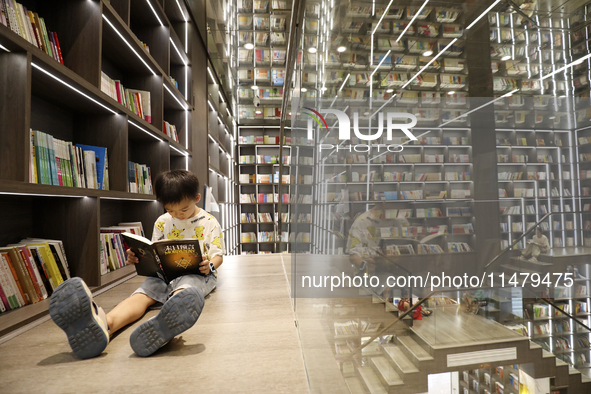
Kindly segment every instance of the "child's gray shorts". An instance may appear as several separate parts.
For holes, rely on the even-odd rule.
[[[217,279],[214,275],[210,274],[205,276],[192,274],[194,275],[184,275],[173,280],[168,285],[161,279],[153,277],[147,277],[143,284],[132,294],[140,293],[144,294],[158,302],[164,304],[168,298],[170,298],[176,290],[182,289],[190,287],[195,287],[201,290],[204,297],[206,296],[216,287]]]

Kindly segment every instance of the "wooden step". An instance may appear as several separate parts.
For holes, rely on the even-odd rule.
[[[500,266],[508,270],[513,271],[522,272],[531,274],[536,273],[534,274],[539,274],[542,272],[538,271],[530,270],[525,268],[514,266],[507,264],[503,264]]]
[[[530,264],[534,266],[538,266],[541,268],[546,267],[550,267],[554,265],[551,263],[546,262],[538,260],[539,261],[532,261],[528,259],[526,260],[522,260],[518,257],[512,257],[512,261],[513,260],[524,263]]]
[[[556,365],[557,367],[569,365],[569,364],[558,358],[556,358]]]
[[[381,381],[386,383],[385,384],[389,387],[405,384],[400,377],[393,368],[385,357],[381,356],[377,357],[372,357],[371,361],[381,376],[382,377]]]
[[[371,367],[359,367],[358,370],[360,374],[363,381],[371,394],[387,394],[387,391],[380,381],[378,377],[374,371]]]
[[[409,336],[400,336],[396,338],[404,347],[416,357],[418,361],[428,361],[435,359],[422,347]]]
[[[386,301],[385,304],[385,308],[386,312],[397,312],[399,311],[396,305],[395,305],[389,301]]]
[[[383,346],[387,354],[396,365],[401,372],[405,374],[415,373],[419,372],[415,365],[407,358],[399,347],[395,345],[389,344]]]
[[[360,380],[356,377],[348,377],[350,378],[345,378],[345,382],[351,394],[366,394],[366,391],[363,385]]]
[[[569,365],[569,375],[584,375],[581,373],[582,372],[578,370]]]
[[[542,346],[532,341],[530,341],[529,344],[530,350],[539,349],[543,348],[542,347]]]

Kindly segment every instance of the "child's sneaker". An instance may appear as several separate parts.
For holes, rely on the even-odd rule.
[[[108,325],[104,311],[93,302],[92,295],[82,278],[74,277],[60,284],[52,294],[49,305],[49,314],[58,327],[65,331],[72,350],[79,358],[86,359],[100,355],[106,347],[109,341]]]
[[[194,287],[190,287],[179,292],[172,297],[163,305],[159,314],[143,323],[135,329],[131,335],[130,340],[131,347],[137,355],[144,357],[151,355],[176,336],[193,326],[199,317],[204,305],[204,298],[201,290]]]

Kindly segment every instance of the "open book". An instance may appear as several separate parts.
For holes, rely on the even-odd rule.
[[[162,240],[153,242],[144,237],[126,232],[121,234],[129,248],[135,253],[139,260],[135,266],[138,275],[157,277],[169,283],[176,278],[183,275],[194,274],[205,275],[199,271],[199,265],[203,260],[198,240],[194,239],[182,239]]]

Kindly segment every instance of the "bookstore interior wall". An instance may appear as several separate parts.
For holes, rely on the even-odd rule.
[[[238,244],[234,195],[233,113],[216,89],[217,81],[209,79],[206,48],[194,21],[195,5],[173,0],[147,1],[132,0],[47,2],[31,1],[3,1],[0,28],[0,84],[2,132],[0,136],[0,200],[7,211],[0,234],[0,245],[27,244],[18,254],[3,254],[2,273],[11,266],[21,273],[29,273],[33,280],[25,280],[30,299],[21,297],[7,309],[16,309],[0,318],[0,334],[47,311],[47,293],[70,275],[82,277],[90,286],[103,286],[131,274],[134,268],[125,266],[125,252],[119,233],[123,231],[142,233],[150,238],[154,220],[164,212],[153,196],[152,181],[159,173],[172,169],[189,169],[196,173],[207,190],[203,199],[215,200],[218,211],[214,212],[223,226],[228,253],[234,253]]]

